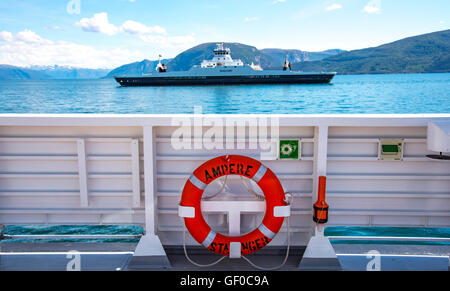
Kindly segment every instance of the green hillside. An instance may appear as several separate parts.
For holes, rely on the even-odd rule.
[[[271,66],[280,68],[279,67],[283,65],[286,58],[286,54],[288,54],[288,60],[292,63],[296,63],[308,61],[315,61],[322,60],[329,57],[345,52],[344,50],[336,49],[328,50],[320,52],[310,52],[292,49],[290,50],[272,48],[270,49],[263,49],[260,51],[273,58],[274,62]]]
[[[373,74],[396,73],[423,73],[450,72],[450,30],[446,30],[403,39],[377,47],[351,51],[347,52],[319,61],[292,64],[294,70],[309,71],[334,71],[340,74]]]

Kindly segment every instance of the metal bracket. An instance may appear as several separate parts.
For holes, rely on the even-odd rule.
[[[179,205],[178,209],[178,213],[179,217],[186,218],[195,218],[195,208],[193,207],[187,207]]]
[[[288,206],[275,206],[274,209],[274,216],[277,217],[290,217],[291,213],[291,209],[290,205],[286,205]]]
[[[239,242],[231,242],[230,245],[229,258],[232,259],[237,259],[241,258],[241,243]]]

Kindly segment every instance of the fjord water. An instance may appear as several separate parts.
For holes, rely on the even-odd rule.
[[[58,113],[139,114],[159,114],[194,113],[194,106],[202,106],[203,113],[213,114],[381,114],[444,113],[450,113],[450,73],[437,74],[358,75],[346,76],[337,75],[330,85],[278,85],[210,86],[158,87],[120,87],[113,79],[93,80],[39,80],[20,81],[0,80],[0,113]]]

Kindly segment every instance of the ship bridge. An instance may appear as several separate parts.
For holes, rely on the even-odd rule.
[[[201,67],[204,68],[212,68],[224,66],[225,67],[240,67],[244,66],[244,63],[239,59],[234,61],[231,57],[231,50],[228,48],[224,48],[224,44],[223,43],[219,43],[214,51],[214,56],[212,60],[205,60],[201,63]]]

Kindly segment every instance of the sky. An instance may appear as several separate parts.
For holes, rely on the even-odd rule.
[[[156,60],[160,54],[165,58],[171,58],[191,47],[206,42],[238,42],[254,46],[259,49],[268,48],[298,49],[308,51],[319,51],[336,48],[350,50],[376,46],[403,38],[450,28],[450,0],[236,0],[70,0],[2,0],[0,4],[0,63],[19,66],[46,66],[53,65],[92,68],[112,68],[128,63],[147,59]]]

